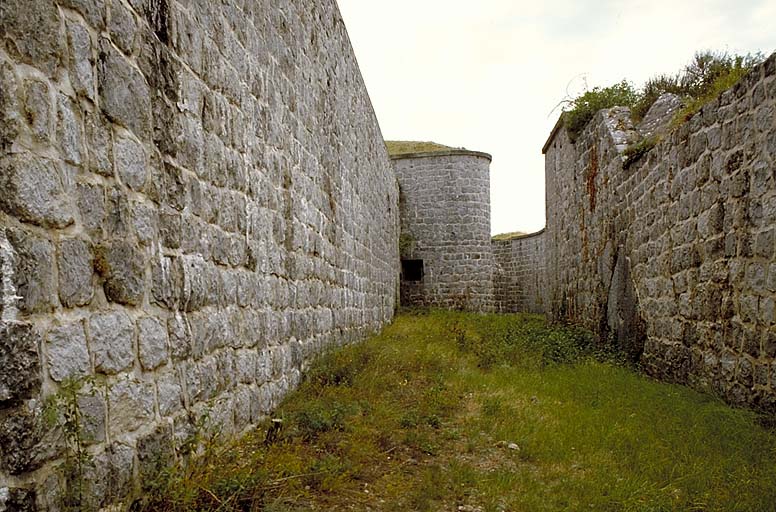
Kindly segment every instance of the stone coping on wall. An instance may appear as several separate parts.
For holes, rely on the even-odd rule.
[[[505,239],[491,239],[491,243],[509,243],[515,241],[528,239],[536,237],[541,235],[546,232],[546,226],[538,231],[531,233],[524,234]]]
[[[562,112],[551,131],[549,136],[547,140],[542,148],[542,154],[545,155],[552,143],[556,136],[560,130],[564,125],[563,120],[565,116]]]
[[[453,156],[472,156],[486,159],[492,162],[492,155],[482,152],[459,149],[451,149],[449,150],[431,151],[425,152],[407,153],[389,156],[391,160],[411,159],[420,158]]]

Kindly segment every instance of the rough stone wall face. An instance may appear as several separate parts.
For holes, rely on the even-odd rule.
[[[330,344],[357,340],[391,320],[398,297],[398,187],[335,1],[259,0],[2,0],[0,8],[0,376],[0,510],[56,508],[63,481],[57,467],[66,454],[62,432],[43,421],[44,397],[58,396],[65,381],[91,376],[77,400],[83,423],[82,438],[94,460],[84,478],[91,486],[84,511],[124,500],[128,493],[149,483],[208,417],[203,429],[234,433],[260,420],[298,380],[307,360]]]
[[[731,402],[776,412],[776,141],[776,54],[772,56],[735,87],[707,106],[627,170],[623,170],[621,151],[634,134],[627,111],[614,109],[600,113],[573,145],[562,128],[552,138],[546,152],[547,208],[547,272],[550,316],[579,322],[605,335],[620,339],[617,329],[627,325],[644,328],[642,362],[650,374],[716,391]],[[627,341],[638,349],[639,339]]]
[[[449,154],[422,154],[406,157],[393,157],[392,162],[400,187],[401,232],[402,258],[423,260],[424,275],[420,282],[401,281],[401,304],[416,305],[485,311],[492,311],[494,307],[493,285],[492,276],[494,267],[490,239],[490,224],[489,155],[465,151],[454,151]]]
[[[546,262],[545,243],[545,233],[543,229],[542,231],[511,240],[492,240],[492,246],[495,265],[494,278],[494,290],[496,311],[504,313],[525,312],[540,314],[545,313],[546,287],[545,266]]]

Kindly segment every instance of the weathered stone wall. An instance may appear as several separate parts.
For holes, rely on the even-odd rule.
[[[66,379],[90,377],[78,398],[84,442],[93,460],[82,479],[90,487],[83,511],[122,500],[151,482],[160,466],[169,463],[200,428],[231,434],[259,421],[297,381],[306,362],[326,346],[358,339],[392,319],[398,285],[398,187],[335,0],[222,0],[2,0],[0,8],[0,334],[0,510],[56,509],[62,484],[60,465],[66,455],[62,432],[43,421],[44,397],[61,396]]]
[[[546,147],[548,313],[554,318],[573,320],[614,339],[637,358],[643,348],[642,362],[649,374],[712,389],[730,401],[776,412],[776,146],[776,55],[772,55],[765,63],[674,132],[626,171],[620,151],[638,137],[626,108],[600,112],[573,145],[564,129],[555,130]]]
[[[413,283],[403,277],[401,285],[401,305],[417,305],[485,311],[494,309],[493,282],[493,259],[490,244],[490,200],[489,175],[490,155],[463,150],[452,150],[442,152],[409,154],[392,157],[392,163],[400,185],[401,247],[402,260],[423,260],[423,278]]]
[[[495,267],[493,276],[495,303],[496,310],[503,313],[514,312],[527,312],[541,314],[545,312],[545,295],[546,289],[545,266],[546,262],[545,245],[545,230],[508,240],[493,240],[492,245]]]

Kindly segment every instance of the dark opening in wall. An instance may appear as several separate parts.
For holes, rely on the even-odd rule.
[[[416,281],[414,282],[422,281],[424,273],[423,260],[419,260],[402,260],[402,280],[407,281]]]

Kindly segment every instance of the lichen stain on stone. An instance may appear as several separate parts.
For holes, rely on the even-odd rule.
[[[586,188],[589,198],[590,212],[594,211],[596,204],[596,196],[597,192],[595,180],[599,172],[599,165],[597,149],[597,145],[593,144],[591,148],[589,163],[585,174]]]
[[[16,294],[16,289],[14,281],[14,271],[15,253],[13,248],[6,235],[6,230],[0,227],[0,285],[2,288],[2,309],[0,313],[0,322],[4,323],[15,322],[17,318],[18,312],[17,302],[22,298]]]

